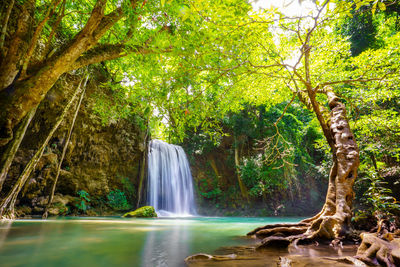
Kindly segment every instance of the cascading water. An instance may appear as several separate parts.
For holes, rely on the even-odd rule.
[[[153,206],[159,216],[187,216],[196,215],[192,177],[188,161],[185,153],[181,146],[169,144],[159,140],[151,140],[149,145],[148,164],[148,189],[147,200],[151,206]]]

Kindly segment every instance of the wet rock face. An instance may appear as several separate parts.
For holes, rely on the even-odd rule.
[[[132,122],[125,119],[114,120],[109,123],[104,124],[99,116],[93,111],[98,97],[105,97],[111,99],[111,90],[98,85],[105,80],[104,76],[92,79],[88,85],[85,96],[79,111],[65,157],[62,166],[56,191],[59,196],[67,196],[77,197],[78,190],[83,190],[90,194],[91,199],[98,199],[106,203],[108,192],[118,189],[125,191],[127,187],[131,188],[130,192],[125,192],[127,199],[133,205],[136,200],[134,194],[138,186],[139,165],[144,150],[143,141],[145,132]],[[52,90],[47,98],[40,106],[26,134],[6,182],[5,190],[11,186],[13,179],[16,179],[37,148],[43,141],[63,107],[67,98],[76,87],[81,77],[69,76],[61,80]],[[31,208],[39,213],[42,206],[36,200],[41,197],[47,197],[50,192],[57,170],[67,135],[75,110],[74,104],[67,116],[51,140],[35,171],[29,179],[22,192],[19,205]],[[92,209],[101,204],[93,200],[91,204]]]

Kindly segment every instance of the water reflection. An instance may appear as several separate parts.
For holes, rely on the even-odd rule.
[[[170,225],[168,231],[158,231],[148,232],[142,254],[142,266],[146,267],[161,266],[184,266],[183,259],[190,254],[191,249],[190,244],[191,239],[190,232],[188,229],[188,223],[187,221],[180,224],[174,224]]]
[[[12,221],[0,221],[0,248],[1,248],[6,239],[11,227],[12,223]]]

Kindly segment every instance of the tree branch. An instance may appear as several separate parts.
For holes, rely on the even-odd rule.
[[[143,45],[129,46],[123,42],[119,44],[105,44],[99,45],[86,52],[86,53],[78,58],[75,62],[71,64],[67,71],[75,70],[88,65],[103,62],[103,61],[115,59],[127,56],[129,54],[135,53],[140,54],[146,54],[155,53],[156,49],[149,48],[149,44],[152,42],[153,38],[152,36],[145,41]],[[104,20],[104,24],[109,23],[110,28],[115,22],[114,18],[118,18],[118,16],[123,14],[118,11],[114,11],[113,15]],[[165,26],[160,29],[158,33],[165,31],[170,31],[169,27]],[[161,50],[161,52],[169,52],[172,50],[170,48]],[[128,31],[128,35],[130,34]]]
[[[318,84],[313,90],[317,92],[319,90],[324,90],[324,87],[330,85],[340,84],[342,83],[349,84],[359,82],[364,82],[377,81],[381,81],[388,75],[386,74],[385,76],[378,78],[373,78],[367,79],[369,78],[363,78],[351,79],[335,81],[322,83]],[[325,91],[320,91],[323,92]]]
[[[8,48],[5,55],[3,55],[2,60],[0,67],[0,91],[8,87],[14,80],[19,71],[19,63],[21,59],[21,55],[25,54],[28,45],[27,44],[29,28],[29,25],[32,21],[32,11],[34,8],[34,1],[33,0],[27,1],[22,5],[22,10],[18,17],[17,21],[17,27],[10,40],[7,46]],[[3,48],[2,52],[5,53]]]
[[[96,28],[93,33],[93,37],[97,40],[99,40],[112,26],[124,16],[121,6],[102,18],[100,22]]]
[[[43,29],[45,25],[52,15],[54,11],[61,1],[62,0],[53,0],[50,4],[47,10],[43,19],[39,23],[35,31],[31,40],[30,44],[23,61],[21,75],[20,74],[21,79],[23,79],[26,73],[27,68],[34,51],[38,42],[38,40]]]
[[[285,107],[280,117],[275,121],[274,126],[277,127],[277,125],[281,119],[282,119],[290,105],[292,104],[297,94],[295,93],[293,93],[293,95],[291,99],[287,105]]]
[[[129,54],[137,53],[138,54],[147,54],[156,53],[156,50],[148,47],[147,45],[130,47],[123,44],[118,44],[112,45],[108,44],[106,45],[99,45],[94,48],[90,50],[82,56],[77,59],[74,63],[70,65],[67,71],[71,71],[92,64],[99,63],[104,61],[111,60],[127,56]],[[170,49],[165,49],[160,52],[170,52]]]
[[[2,50],[1,54],[2,52],[3,54],[3,49],[2,49],[4,44],[6,32],[7,31],[7,27],[11,12],[13,8],[15,1],[16,0],[11,0],[8,7],[6,11],[6,15],[5,16],[2,24],[3,24],[0,37],[0,47]]]
[[[52,25],[52,29],[47,41],[45,45],[44,51],[43,53],[45,57],[48,55],[49,50],[51,43],[52,40],[56,33],[56,31],[62,20],[65,15],[65,8],[66,0],[63,0],[62,5],[59,12],[58,17],[54,24]]]
[[[87,22],[81,32],[84,33],[92,33],[97,29],[99,24],[104,16],[104,11],[106,4],[107,0],[98,0],[95,5]]]

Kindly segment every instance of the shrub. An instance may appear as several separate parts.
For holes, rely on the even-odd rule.
[[[91,207],[87,203],[90,202],[90,194],[83,190],[81,190],[77,192],[77,193],[79,197],[79,203],[75,205],[78,209],[78,210],[83,212],[83,213],[87,212],[85,211]]]
[[[386,217],[390,217],[394,211],[400,211],[400,205],[398,201],[392,196],[392,192],[390,188],[388,188],[387,183],[381,178],[379,174],[373,170],[367,170],[365,173],[365,178],[359,180],[362,181],[366,180],[369,185],[368,189],[366,190],[362,199],[369,207],[370,211],[373,215],[379,219]]]
[[[222,192],[220,188],[219,187],[218,182],[215,178],[211,181],[210,181],[206,179],[200,179],[199,184],[199,191],[200,195],[207,199],[211,199],[216,200],[221,196]]]
[[[114,189],[116,190],[110,191],[110,192],[107,196],[108,201],[107,202],[108,205],[112,208],[116,210],[127,210],[131,208],[132,206],[129,204],[125,195],[124,192],[123,192],[118,189]]]

